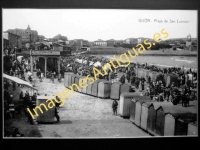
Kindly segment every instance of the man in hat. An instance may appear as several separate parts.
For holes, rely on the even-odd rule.
[[[177,105],[178,103],[178,97],[176,92],[173,92],[172,101],[173,105]]]
[[[113,111],[113,115],[116,115],[117,117],[117,110],[118,102],[115,100],[114,100],[112,105]]]
[[[185,107],[189,106],[189,94],[187,93],[183,95],[182,98],[182,106]]]

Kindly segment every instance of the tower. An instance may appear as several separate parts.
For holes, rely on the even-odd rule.
[[[31,29],[29,25],[28,24],[27,30],[30,31]]]

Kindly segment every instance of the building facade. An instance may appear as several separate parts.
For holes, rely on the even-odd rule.
[[[3,43],[4,41],[3,45],[5,49],[6,47],[9,48],[14,49],[15,47],[20,48],[22,48],[22,40],[20,36],[18,35],[7,32],[4,32],[3,35],[3,40],[4,38]]]
[[[11,29],[7,30],[7,32],[18,35],[20,36],[22,40],[22,44],[29,43],[33,43],[37,42],[38,36],[38,32],[35,30],[31,30],[30,26],[28,25],[27,29]]]
[[[106,41],[107,42],[107,46],[110,47],[114,47],[115,41],[114,39],[111,39]]]
[[[94,41],[94,46],[107,46],[107,41],[104,41],[100,39],[96,40],[98,41]]]
[[[128,44],[137,44],[138,43],[138,39],[134,38],[127,38],[129,39],[125,39],[125,43]]]

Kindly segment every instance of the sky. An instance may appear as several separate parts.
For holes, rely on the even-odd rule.
[[[140,38],[138,37],[153,38],[154,33],[159,33],[163,28],[169,34],[168,39],[173,38],[186,38],[190,34],[192,38],[197,38],[197,32],[198,34],[197,25],[198,22],[197,17],[197,11],[193,10],[142,10],[120,9],[3,9],[3,15],[2,19],[3,25],[3,31],[17,28],[22,29],[26,29],[29,24],[32,30],[37,30],[39,35],[43,35],[47,38],[51,38],[59,34],[67,36],[69,40],[78,39],[83,39],[93,41],[100,39],[105,40],[113,39],[118,40],[124,40],[128,38]],[[171,22],[171,20],[175,22]]]

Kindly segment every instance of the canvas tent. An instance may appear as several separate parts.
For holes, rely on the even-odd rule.
[[[19,78],[11,76],[4,74],[3,73],[3,77],[9,80],[16,82],[16,83],[24,85],[35,90],[38,90],[34,88],[30,83],[23,80]]]

